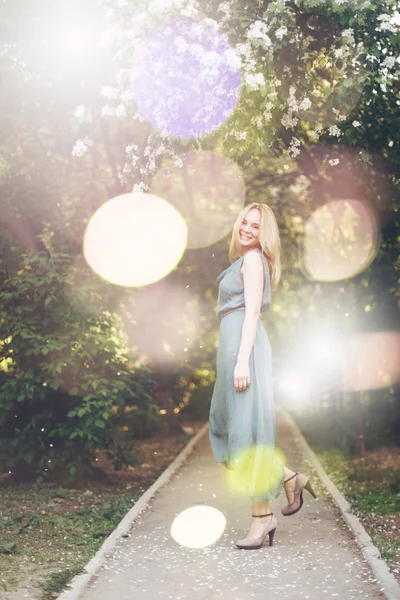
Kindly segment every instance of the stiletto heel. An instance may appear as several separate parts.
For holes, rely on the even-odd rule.
[[[296,474],[289,478],[283,483],[285,483],[289,481],[294,478],[296,478],[293,501],[283,508],[281,512],[283,516],[290,516],[297,513],[301,509],[303,505],[303,489],[305,489],[316,499],[318,499],[312,487],[307,475],[300,473],[294,473]]]
[[[276,529],[276,528],[272,530],[269,533],[269,546],[271,547],[273,544],[274,537]]]
[[[253,549],[258,549],[262,547],[267,535],[269,536],[269,546],[272,546],[276,529],[277,529],[277,521],[272,512],[264,515],[253,515],[251,516],[261,518],[265,517],[270,516],[272,517],[264,532],[259,538],[255,538],[253,543],[248,544],[245,539],[236,541],[235,544],[240,549],[244,549],[248,550]]]
[[[308,481],[304,488],[305,489],[316,499],[317,499],[317,496],[312,487],[310,481]]]

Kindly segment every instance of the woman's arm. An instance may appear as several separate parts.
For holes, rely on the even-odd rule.
[[[249,251],[244,258],[243,265],[244,294],[245,304],[245,317],[243,323],[239,351],[234,376],[234,382],[236,391],[240,391],[246,388],[250,383],[249,360],[254,343],[257,331],[258,322],[261,312],[262,298],[264,282],[264,269],[261,256],[256,252]]]
[[[245,316],[242,328],[240,347],[238,355],[238,361],[249,361],[256,335],[258,320],[261,313],[264,273],[263,265],[261,257],[257,252],[250,252],[244,257],[243,266],[244,294],[245,304]]]

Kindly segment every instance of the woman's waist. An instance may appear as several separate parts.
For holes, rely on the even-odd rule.
[[[244,311],[245,309],[244,305],[239,307],[233,308],[223,312],[224,313],[220,314],[220,318],[222,319],[229,314],[238,311]],[[262,314],[260,312],[259,316],[261,319]]]
[[[223,312],[220,316],[221,319],[228,315],[228,314],[241,310],[245,311],[245,307],[243,306],[239,307],[237,307],[235,308],[229,309]]]

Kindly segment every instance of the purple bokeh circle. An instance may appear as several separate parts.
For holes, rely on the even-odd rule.
[[[226,38],[210,23],[185,19],[171,22],[162,27],[152,30],[134,56],[134,67],[132,73],[132,86],[134,99],[142,115],[157,128],[173,136],[188,138],[201,137],[217,129],[230,116],[239,98],[241,80],[240,73],[240,60]]]

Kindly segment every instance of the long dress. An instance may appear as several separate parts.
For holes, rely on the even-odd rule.
[[[219,288],[217,308],[217,316],[221,318],[220,327],[220,337],[217,355],[216,376],[211,403],[209,435],[212,449],[215,459],[229,469],[232,485],[239,491],[256,501],[267,502],[277,497],[281,492],[283,484],[283,462],[276,448],[276,434],[271,366],[271,348],[268,335],[260,318],[258,322],[256,335],[250,358],[250,384],[244,391],[236,392],[234,386],[234,371],[240,346],[242,327],[245,314],[245,310],[236,310],[225,315],[230,310],[245,306],[243,277],[240,271],[244,260],[243,255],[218,276]],[[268,310],[271,299],[270,276],[267,258],[255,248],[262,258],[264,269],[264,282],[261,312]]]

